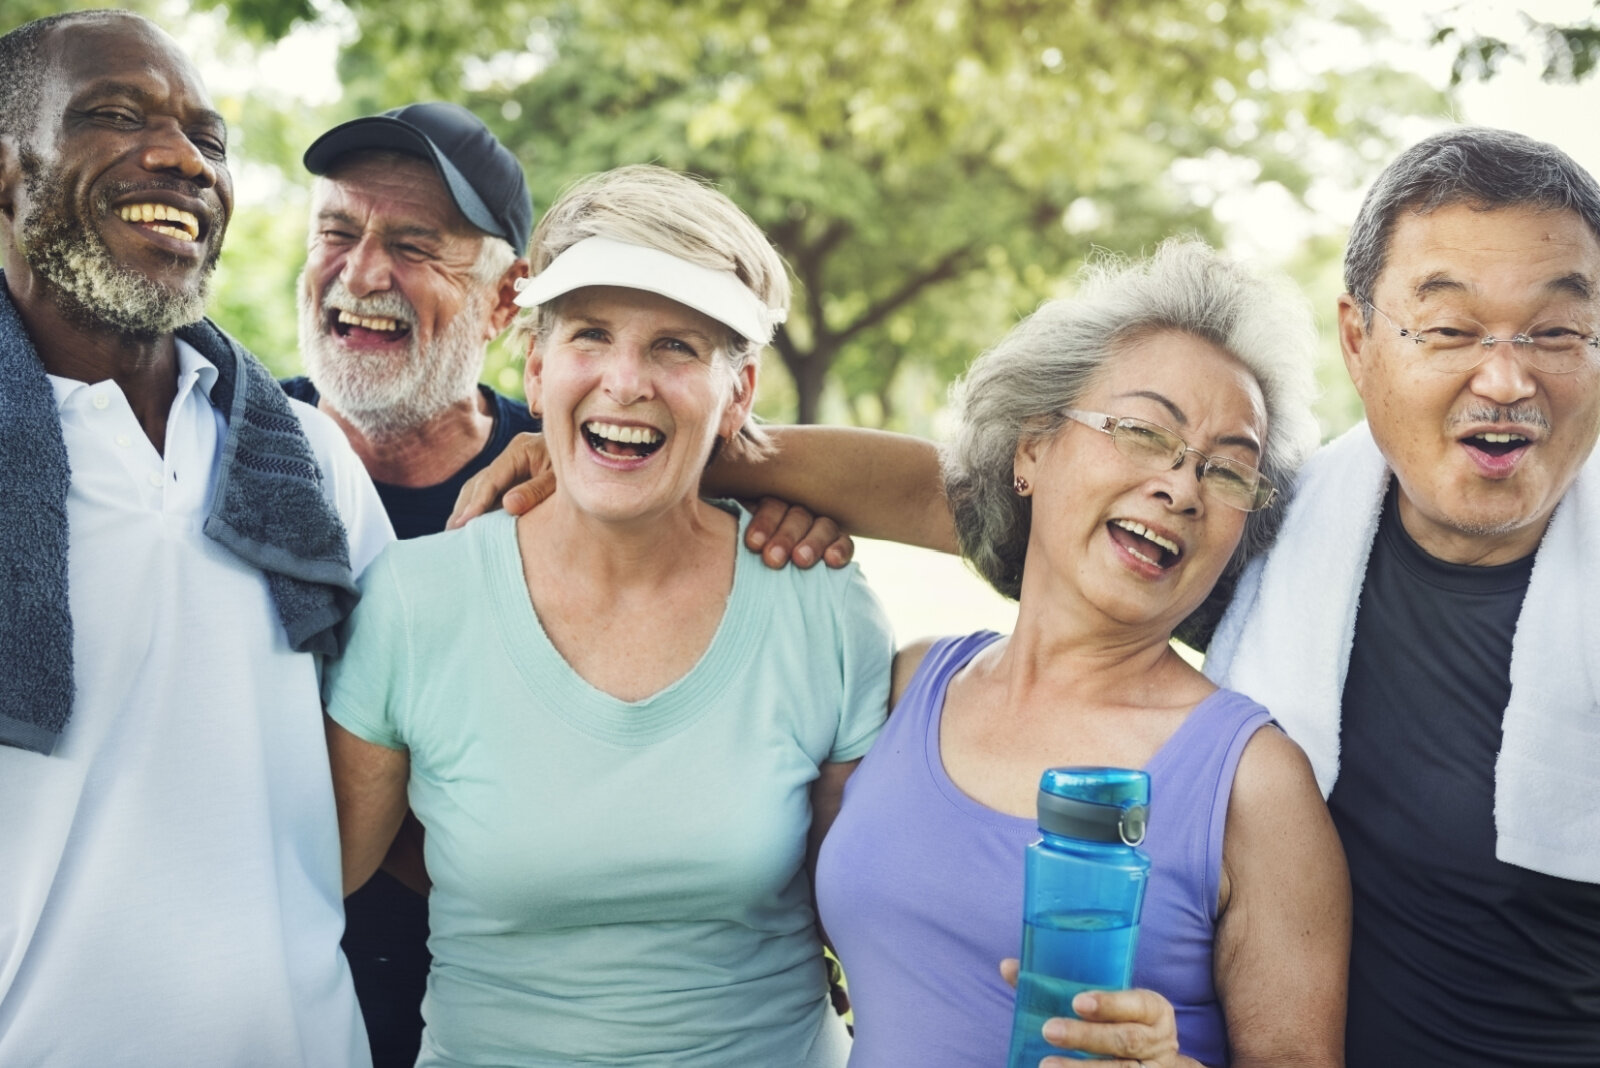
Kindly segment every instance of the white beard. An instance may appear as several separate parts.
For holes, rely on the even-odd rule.
[[[300,351],[306,371],[316,389],[344,419],[370,440],[393,439],[417,430],[452,407],[474,399],[485,353],[484,316],[464,307],[425,350],[413,332],[404,355],[368,356],[345,349],[325,327],[325,317],[312,303],[303,274],[298,284]],[[363,316],[391,317],[415,324],[416,310],[397,292],[385,292],[358,299],[336,278],[323,292],[323,302]]]

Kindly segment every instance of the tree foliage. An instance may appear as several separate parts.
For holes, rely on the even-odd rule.
[[[1455,44],[1458,51],[1452,63],[1452,86],[1468,80],[1488,80],[1496,75],[1505,62],[1517,60],[1538,62],[1543,80],[1554,82],[1581,82],[1592,74],[1600,63],[1600,0],[1596,1],[1588,19],[1566,24],[1536,18],[1524,12],[1518,12],[1525,30],[1520,40],[1512,41],[1451,25],[1438,25],[1433,36],[1433,44]]]
[[[1310,147],[1328,138],[1372,146],[1383,116],[1351,102],[1417,99],[1415,80],[1378,69],[1310,75],[1291,91],[1272,84],[1263,73],[1312,0],[633,0],[459,0],[453,5],[339,0],[192,0],[197,7],[221,7],[252,40],[271,40],[299,21],[339,17],[356,27],[339,60],[344,97],[320,125],[417,99],[454,99],[474,109],[521,158],[541,208],[583,173],[645,160],[707,176],[754,216],[785,256],[797,281],[795,305],[773,345],[792,379],[793,410],[771,414],[817,419],[825,388],[855,421],[907,426],[896,386],[909,366],[919,381],[943,382],[1066,279],[1096,249],[1135,253],[1176,232],[1219,236],[1206,199],[1171,176],[1177,160],[1243,161],[1258,181],[1276,181],[1298,196],[1308,187]],[[274,159],[300,181],[294,135],[317,126],[252,105],[239,109],[244,150],[254,159]],[[239,284],[226,261],[228,299]]]

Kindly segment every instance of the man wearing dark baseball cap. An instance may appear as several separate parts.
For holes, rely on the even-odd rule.
[[[298,284],[300,348],[308,376],[283,383],[290,395],[316,405],[340,424],[374,481],[398,536],[406,538],[442,531],[462,483],[497,456],[515,433],[539,428],[525,405],[479,384],[486,349],[515,315],[516,282],[528,274],[527,248],[534,212],[519,161],[471,112],[452,103],[418,103],[343,123],[316,139],[303,159],[314,176],[308,259]],[[346,900],[347,924],[343,945],[351,965],[377,1068],[414,1065],[423,1026],[419,1010],[429,965],[426,899],[382,872]]]

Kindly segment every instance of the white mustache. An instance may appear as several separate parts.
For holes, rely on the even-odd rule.
[[[393,290],[372,294],[366,297],[356,297],[340,279],[335,278],[323,290],[320,301],[324,308],[333,307],[365,317],[385,317],[405,321],[408,325],[416,321],[415,309],[405,297]]]

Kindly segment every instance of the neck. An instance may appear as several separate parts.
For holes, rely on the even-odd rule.
[[[176,344],[172,333],[149,338],[129,336],[103,326],[82,322],[78,317],[65,315],[36,278],[15,278],[9,271],[4,279],[14,305],[47,374],[89,383],[113,380],[126,397],[136,417],[158,451],[163,451],[166,420],[176,394],[177,380]]]
[[[527,561],[529,547],[537,547],[531,558],[535,567],[560,585],[578,582],[602,599],[616,595],[618,591],[658,588],[680,580],[690,571],[685,562],[717,558],[729,543],[729,528],[738,526],[735,517],[697,498],[690,498],[665,514],[646,516],[624,523],[600,520],[577,509],[559,486],[551,499],[518,519],[518,534]]]
[[[1398,514],[1402,528],[1417,546],[1430,556],[1446,563],[1467,566],[1495,566],[1520,560],[1536,552],[1553,513],[1553,507],[1529,521],[1500,531],[1467,532],[1432,521],[1413,504],[1402,488],[1398,492]]]
[[[404,487],[426,487],[447,481],[484,449],[494,428],[494,415],[487,397],[475,385],[471,394],[419,426],[389,433],[361,428],[323,397],[317,406],[339,424],[373,481]]]
[[[1193,698],[1195,683],[1210,684],[1171,647],[1171,618],[1153,617],[1125,623],[1080,594],[1072,584],[1057,581],[1048,567],[1035,567],[1030,553],[1030,566],[1025,569],[1017,622],[1004,654],[1008,690],[1022,700],[1031,692],[1074,694],[1074,701],[1085,707],[1164,707]]]
[[[1009,688],[1024,701],[1029,693],[1073,694],[1075,702],[1087,707],[1106,706],[1163,707],[1171,703],[1175,688],[1183,689],[1204,678],[1173,649],[1169,634],[1134,628],[1109,630],[1064,625],[1059,610],[1030,611],[1028,599],[1022,600],[1016,624],[999,666],[1009,680]]]

